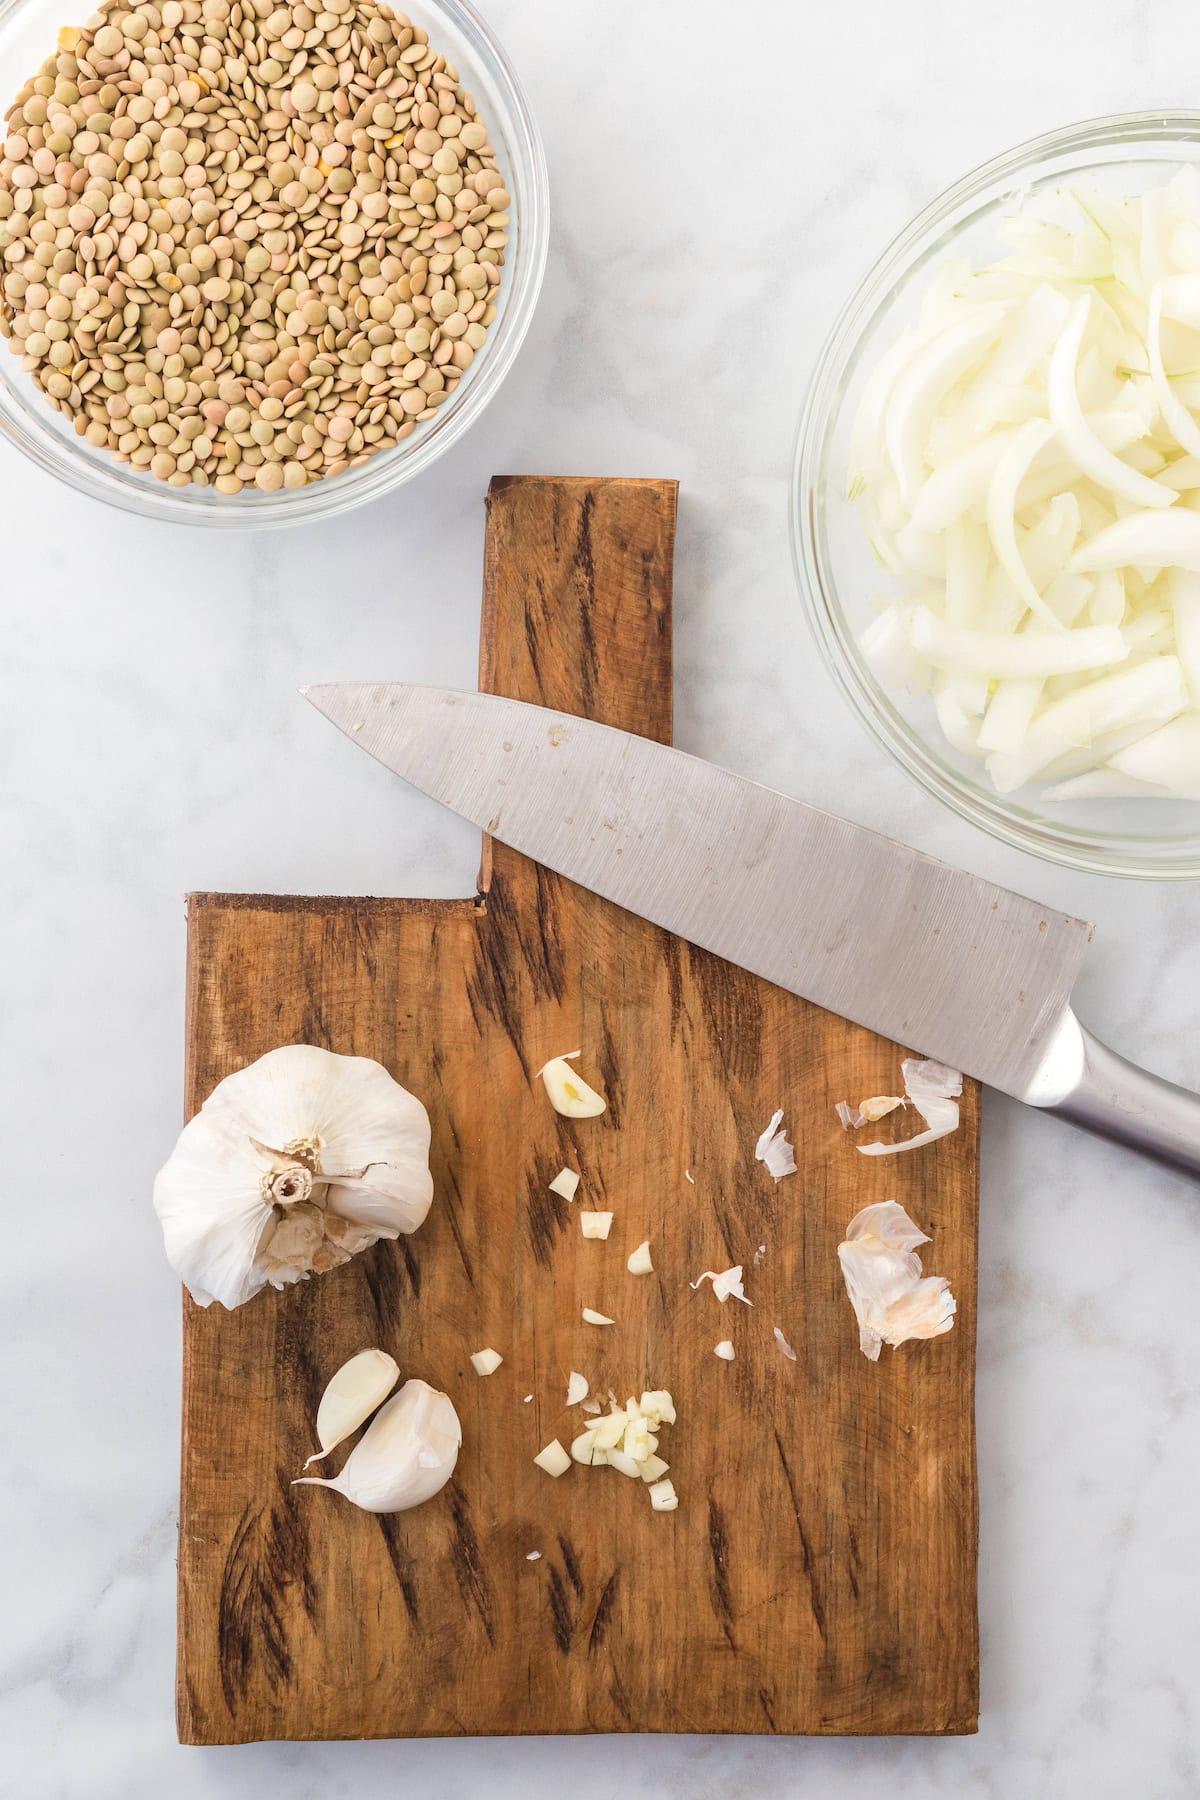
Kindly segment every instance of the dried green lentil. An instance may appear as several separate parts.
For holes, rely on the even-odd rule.
[[[451,393],[493,321],[511,204],[485,126],[454,70],[410,21],[376,0],[327,0],[326,10],[254,0],[150,0],[129,8],[112,0],[83,29],[63,28],[57,51],[15,97],[0,154],[0,331],[37,385],[87,443],[174,486],[212,487],[219,493],[292,490],[353,465],[413,432]]]

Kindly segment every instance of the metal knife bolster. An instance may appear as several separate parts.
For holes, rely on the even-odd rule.
[[[1067,1007],[1029,1089],[1022,1097],[1030,1104],[1096,1135],[1124,1144],[1166,1166],[1200,1178],[1200,1096],[1134,1065],[1097,1040]]]

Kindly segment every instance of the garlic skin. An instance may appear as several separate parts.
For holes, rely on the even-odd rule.
[[[300,1477],[291,1485],[317,1485],[335,1490],[363,1510],[381,1514],[406,1510],[429,1499],[443,1487],[453,1473],[462,1439],[461,1423],[449,1397],[420,1379],[410,1379],[379,1411],[335,1478]]]
[[[278,1288],[341,1265],[374,1242],[417,1230],[429,1211],[433,1189],[428,1164],[430,1126],[425,1107],[376,1062],[302,1044],[277,1048],[220,1083],[183,1131],[154,1184],[154,1203],[163,1228],[167,1258],[198,1305],[237,1308],[268,1284]]]
[[[895,1348],[909,1339],[934,1337],[952,1329],[956,1306],[947,1278],[924,1276],[916,1247],[931,1241],[896,1202],[881,1202],[862,1209],[850,1223],[838,1253],[849,1297],[859,1325],[861,1351],[872,1361],[877,1360],[884,1341]]]
[[[316,1425],[320,1449],[305,1461],[305,1470],[315,1461],[321,1460],[350,1435],[381,1405],[398,1381],[400,1368],[391,1356],[379,1349],[367,1349],[349,1359],[330,1380],[319,1404]]]

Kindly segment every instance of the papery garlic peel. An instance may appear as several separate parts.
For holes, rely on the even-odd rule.
[[[862,1209],[850,1223],[838,1253],[847,1289],[859,1325],[861,1350],[870,1360],[877,1360],[884,1341],[895,1347],[910,1339],[933,1337],[951,1330],[956,1306],[946,1278],[925,1276],[915,1247],[930,1241],[897,1202],[881,1202]]]
[[[711,1281],[714,1294],[722,1304],[732,1295],[748,1305],[754,1304],[745,1295],[743,1281],[743,1265],[737,1265],[722,1272],[706,1271],[689,1284],[693,1290],[697,1289],[706,1281]]]
[[[338,1266],[374,1242],[417,1230],[429,1211],[433,1190],[428,1164],[430,1126],[425,1107],[378,1063],[304,1044],[277,1048],[218,1084],[182,1133],[155,1181],[154,1197],[169,1260],[197,1304],[238,1307],[268,1284],[278,1288]]]
[[[907,1099],[925,1120],[927,1130],[892,1144],[874,1142],[855,1146],[861,1154],[872,1156],[882,1156],[913,1150],[949,1134],[958,1127],[960,1115],[958,1101],[963,1085],[961,1073],[933,1060],[905,1059],[901,1065]],[[872,1102],[864,1101],[860,1109],[863,1120],[895,1110],[891,1104],[883,1105],[883,1112],[873,1115],[865,1110]]]
[[[576,1050],[565,1056],[553,1058],[539,1070],[547,1093],[556,1111],[564,1116],[574,1118],[588,1118],[598,1116],[606,1110],[606,1101],[571,1066],[571,1062],[582,1053]]]
[[[356,1430],[382,1403],[395,1386],[399,1376],[399,1367],[390,1355],[380,1349],[367,1349],[350,1358],[334,1375],[327,1386],[318,1407],[316,1429],[320,1449],[306,1460],[304,1468],[322,1459]]]
[[[381,1408],[335,1478],[300,1477],[292,1485],[317,1485],[335,1490],[361,1509],[377,1513],[401,1512],[426,1501],[443,1487],[453,1473],[462,1439],[461,1425],[450,1398],[421,1380],[412,1378]]]
[[[774,1113],[769,1123],[757,1140],[755,1151],[756,1160],[763,1162],[776,1182],[796,1172],[797,1167],[793,1148],[782,1127],[783,1113],[782,1107]]]

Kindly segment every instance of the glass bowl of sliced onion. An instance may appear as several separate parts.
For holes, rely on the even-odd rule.
[[[1028,142],[970,174],[928,206],[884,252],[838,318],[817,364],[799,427],[792,491],[792,543],[797,579],[818,643],[840,687],[873,734],[927,790],[998,838],[1049,859],[1093,872],[1150,878],[1200,877],[1200,112],[1175,111],[1088,121]]]

